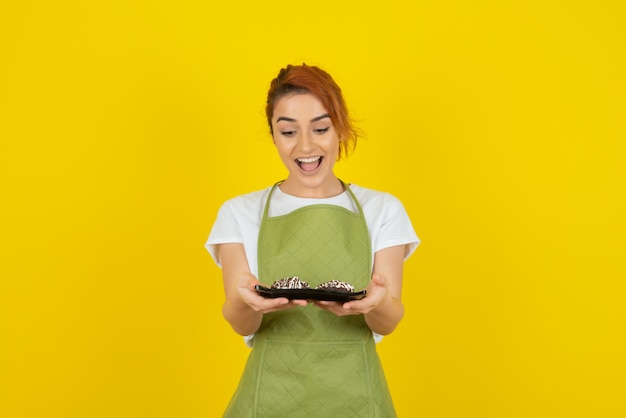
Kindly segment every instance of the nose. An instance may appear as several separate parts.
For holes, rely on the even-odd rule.
[[[308,131],[304,131],[300,136],[299,141],[299,147],[302,153],[305,154],[313,150],[315,146],[314,136],[313,136],[312,132]]]

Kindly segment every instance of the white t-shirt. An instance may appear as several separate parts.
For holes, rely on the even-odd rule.
[[[272,187],[263,190],[242,195],[226,201],[219,210],[217,217],[205,246],[217,264],[222,265],[216,255],[215,245],[227,243],[243,243],[251,274],[258,277],[257,248],[260,225],[267,197]],[[377,251],[389,247],[408,244],[406,258],[412,254],[420,241],[401,202],[391,194],[368,189],[355,185],[349,185],[363,209],[371,239],[372,259]],[[347,192],[328,198],[302,198],[283,193],[278,186],[272,195],[269,216],[280,216],[302,207],[314,204],[327,204],[338,205],[358,213],[357,209]]]
[[[263,190],[238,196],[225,202],[220,209],[205,246],[217,264],[221,267],[221,262],[216,254],[216,245],[228,243],[242,243],[251,273],[258,277],[257,251],[260,226],[267,198],[272,187]],[[407,245],[405,259],[409,257],[420,243],[409,218],[401,202],[391,194],[368,189],[355,185],[349,185],[362,207],[371,238],[372,262],[377,251],[397,245]],[[340,206],[358,213],[358,210],[349,194],[345,191],[341,194],[330,198],[302,198],[283,193],[278,186],[274,191],[270,205],[269,216],[280,216],[302,207],[314,204],[328,204]],[[243,338],[250,348],[254,334]],[[376,343],[383,337],[373,332]]]

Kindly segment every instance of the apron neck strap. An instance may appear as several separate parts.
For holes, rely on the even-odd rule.
[[[360,215],[363,216],[363,210],[358,200],[349,186],[349,185],[344,182],[340,179],[338,179],[353,201]],[[263,218],[267,218],[269,213],[269,209],[271,197],[275,190],[281,183],[286,180],[280,180],[273,185],[268,195],[263,214]]]

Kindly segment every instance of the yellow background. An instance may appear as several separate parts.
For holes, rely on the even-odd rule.
[[[305,62],[325,67],[341,85],[355,118],[366,134],[351,157],[337,166],[337,173],[347,181],[393,193],[403,201],[423,242],[405,267],[405,321],[379,347],[398,412],[402,417],[622,417],[626,415],[625,262],[626,238],[624,183],[626,92],[625,80],[626,10],[624,1],[408,1],[362,2],[70,1],[6,1],[0,7],[0,239],[0,417],[39,417],[219,417],[234,389],[249,351],[221,317],[221,274],[203,247],[220,204],[229,197],[268,186],[285,175],[271,142],[263,114],[267,86],[282,65]]]

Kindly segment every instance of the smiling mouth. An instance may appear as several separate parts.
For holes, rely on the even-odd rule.
[[[295,161],[300,168],[305,171],[311,171],[316,169],[321,163],[324,157],[320,156],[314,156],[316,157],[301,158],[297,158]]]

